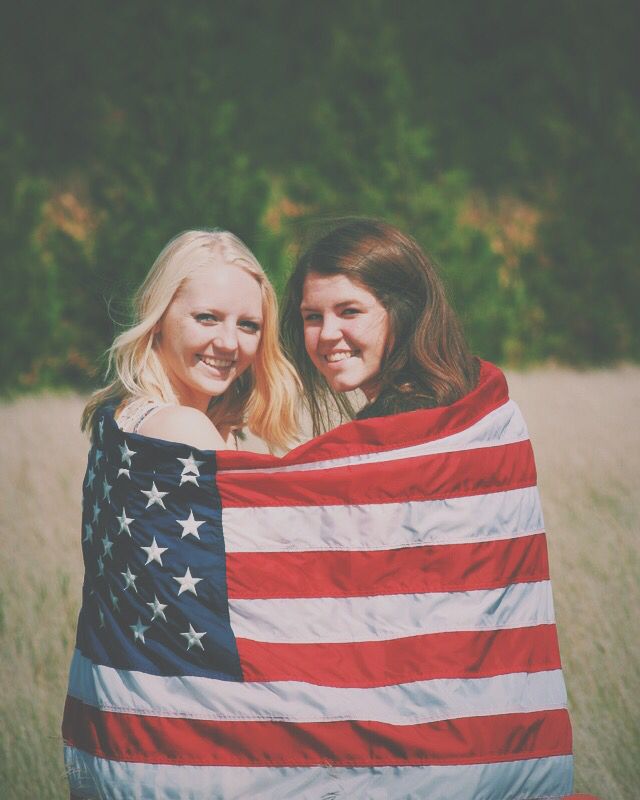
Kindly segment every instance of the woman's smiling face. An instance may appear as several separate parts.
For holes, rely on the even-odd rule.
[[[387,310],[369,290],[344,275],[326,275],[310,272],[305,279],[300,310],[304,321],[305,347],[312,362],[325,378],[332,389],[340,393],[360,388],[370,400],[374,399],[377,391],[377,382],[389,332],[389,318]]]
[[[206,411],[211,398],[222,395],[229,387],[253,362],[260,342],[262,323],[262,296],[259,284],[248,272],[236,265],[223,263],[213,268],[199,269],[185,281],[176,294],[159,323],[154,346],[180,403]]]

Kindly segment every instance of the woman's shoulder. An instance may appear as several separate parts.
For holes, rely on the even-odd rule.
[[[199,410],[190,406],[174,405],[163,405],[142,421],[138,428],[138,433],[148,436],[174,442],[183,443],[201,450],[210,450],[225,449],[226,445],[222,437],[207,415]]]

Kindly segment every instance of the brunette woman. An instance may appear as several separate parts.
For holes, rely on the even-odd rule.
[[[363,707],[353,708],[348,752],[335,748],[335,776],[361,796],[452,798],[498,800],[569,796],[572,784],[571,729],[559,656],[544,531],[532,451],[525,423],[498,368],[473,357],[432,262],[412,238],[383,221],[360,219],[340,224],[304,251],[290,279],[283,315],[283,336],[302,380],[315,433],[331,428],[336,409],[352,421],[337,427],[290,454],[291,471],[305,459],[311,474],[298,468],[296,493],[307,506],[294,527],[314,554],[304,591],[333,598],[331,625],[323,623],[321,601],[309,609],[308,630],[324,643],[333,641],[341,659],[333,674],[325,664],[322,678],[329,683],[359,687]],[[362,390],[367,402],[355,416],[345,393]],[[399,704],[393,717],[375,703],[389,699],[392,686]]]

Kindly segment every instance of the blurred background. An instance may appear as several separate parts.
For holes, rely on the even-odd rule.
[[[0,260],[0,783],[5,800],[62,800],[68,796],[59,731],[81,591],[80,500],[87,446],[78,421],[89,389],[102,383],[103,353],[129,315],[128,299],[166,242],[181,230],[196,227],[226,227],[246,239],[280,290],[302,242],[341,214],[383,216],[417,238],[437,261],[476,353],[506,366],[512,395],[522,407],[536,448],[559,631],[575,737],[576,788],[608,800],[636,800],[640,783],[640,496],[637,489],[640,472],[640,269],[640,73],[637,54],[640,6],[636,0],[394,0],[296,0],[73,2],[24,0],[4,9],[0,34]]]
[[[46,5],[27,0],[12,7],[2,30],[1,191],[0,235],[4,279],[0,302],[0,389],[96,384],[95,364],[113,338],[114,324],[128,321],[126,301],[168,239],[186,227],[227,227],[248,241],[277,285],[281,287],[299,242],[320,220],[343,214],[381,215],[415,236],[437,260],[477,353],[485,357],[514,365],[549,359],[577,364],[610,362],[640,356],[640,269],[640,113],[637,33],[640,16],[637,2],[462,0],[446,3],[425,0],[326,2],[319,4],[289,0],[177,3],[161,0],[118,3],[61,0]]]

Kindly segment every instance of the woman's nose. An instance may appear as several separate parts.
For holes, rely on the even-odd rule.
[[[237,351],[238,342],[237,331],[235,325],[224,325],[219,327],[218,327],[213,338],[213,344],[216,349],[231,352]]]
[[[332,341],[336,341],[340,339],[342,335],[338,319],[332,316],[325,316],[322,322],[322,326],[320,332],[320,340],[328,342]]]

